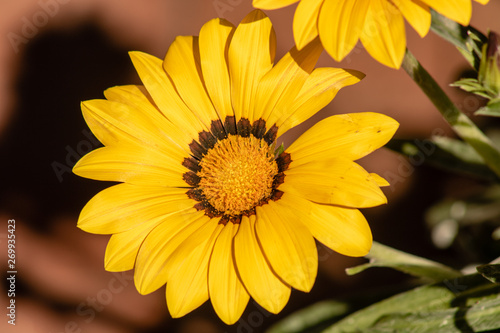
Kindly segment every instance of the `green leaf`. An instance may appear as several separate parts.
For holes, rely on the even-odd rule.
[[[500,117],[500,99],[492,99],[486,106],[482,107],[473,114],[478,115],[489,116]]]
[[[487,330],[495,329],[500,327],[499,321],[497,316],[500,314],[500,298],[483,302],[479,305],[475,305],[465,308],[454,308],[436,311],[388,315],[377,321],[373,327],[366,330],[363,332],[394,332],[417,333],[450,332],[477,332]]]
[[[285,149],[284,150],[284,145],[283,142],[280,146],[275,149],[275,156],[277,157],[283,153]]]
[[[484,161],[481,157],[471,146],[466,143],[462,141],[447,137],[443,136],[436,136],[431,139],[437,146],[437,147],[446,152],[447,152],[456,158],[461,160],[467,163],[485,165]]]
[[[291,333],[321,331],[325,326],[320,325],[326,321],[330,321],[334,318],[342,316],[348,312],[350,307],[347,303],[339,302],[331,300],[333,301],[323,301],[298,311],[274,325],[265,332],[270,333]]]
[[[477,95],[486,99],[490,99],[491,97],[489,91],[487,91],[485,87],[476,79],[470,78],[465,78],[457,81],[451,84],[450,85],[450,86],[455,87],[457,87],[467,92],[476,94]]]
[[[348,275],[353,275],[363,271],[371,267],[386,267],[395,269],[414,276],[419,277],[433,281],[441,281],[445,279],[454,278],[461,276],[461,273],[453,269],[439,263],[423,258],[400,251],[376,242],[374,242],[370,251],[366,257],[370,259],[369,263],[347,269],[346,271]]]
[[[475,150],[483,159],[488,166],[496,175],[500,177],[500,151],[482,131],[472,122],[470,118],[458,109],[437,83],[421,65],[408,49],[403,60],[402,67],[428,97],[457,134]]]
[[[431,30],[444,39],[456,46],[465,58],[477,72],[481,57],[481,53],[482,45],[487,42],[487,37],[473,27],[469,26],[465,27],[452,20],[445,17],[433,10],[431,10],[432,23],[431,24]]]
[[[393,139],[385,146],[395,151],[409,157],[409,162],[414,166],[418,166],[424,163],[450,171],[475,177],[479,179],[498,181],[500,179],[486,165],[483,160],[471,146],[462,141],[445,137],[435,137],[431,140],[422,140],[418,139],[410,140]]]
[[[494,283],[500,283],[500,264],[486,264],[488,265],[483,265],[476,267],[477,271],[484,277]]]
[[[500,285],[491,283],[478,274],[473,274],[421,287],[396,295],[358,311],[344,318],[322,332],[328,333],[357,332],[464,332],[493,330],[500,328]]]
[[[480,91],[484,89],[477,79],[469,78],[463,78],[449,85],[454,87],[458,87],[465,91],[470,92]]]

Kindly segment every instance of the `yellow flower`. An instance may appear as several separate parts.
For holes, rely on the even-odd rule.
[[[89,233],[112,234],[105,253],[105,268],[109,271],[121,271],[135,268],[135,285],[140,293],[147,294],[166,284],[167,305],[173,318],[183,316],[210,299],[216,312],[224,322],[231,324],[238,320],[251,297],[269,312],[277,313],[286,305],[292,287],[307,292],[312,288],[317,272],[317,253],[314,238],[341,254],[361,257],[369,251],[372,240],[369,225],[357,208],[377,206],[387,201],[379,186],[388,185],[380,176],[369,173],[353,161],[384,145],[394,133],[399,124],[388,116],[372,113],[333,116],[319,122],[282,153],[275,145],[277,137],[307,119],[330,102],[340,88],[357,82],[364,76],[358,72],[332,68],[313,68],[322,50],[317,40],[298,51],[294,48],[274,65],[275,37],[270,20],[259,10],[249,14],[237,28],[222,19],[213,19],[203,26],[198,37],[188,36],[178,37],[169,48],[164,61],[144,53],[131,52],[131,58],[144,86],[117,86],[105,91],[106,100],[84,101],[82,108],[86,122],[104,146],[85,155],[74,168],[75,174],[98,180],[123,182],[99,193],[86,204],[79,217],[78,226]]]
[[[360,39],[365,48],[371,56],[384,65],[394,68],[400,68],[406,48],[405,20],[423,37],[428,33],[431,23],[431,17],[430,8],[463,25],[468,25],[472,14],[471,0],[302,0],[298,5],[294,16],[293,29],[296,44],[299,50],[319,35],[322,43],[328,53],[337,61],[343,60],[351,51]],[[253,4],[256,8],[267,9],[277,9],[294,3],[300,0],[253,0]],[[482,4],[487,4],[489,0],[474,0]]]

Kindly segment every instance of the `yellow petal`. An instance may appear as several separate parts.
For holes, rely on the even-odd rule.
[[[145,221],[140,219],[142,223],[129,230],[112,235],[107,245],[105,255],[105,270],[113,272],[117,272],[129,270],[134,268],[139,249],[149,232],[166,219],[169,217],[161,216],[160,217]]]
[[[364,26],[366,14],[370,4],[370,0],[325,0],[320,12],[318,23],[319,36],[326,51],[337,61],[341,61],[353,48],[356,44],[360,36]]]
[[[485,5],[490,1],[488,0],[474,0],[477,2],[483,5]]]
[[[290,296],[291,290],[290,286],[281,281],[272,270],[263,253],[259,245],[255,232],[255,215],[248,217],[243,217],[239,230],[234,239],[234,255],[238,272],[245,287],[256,302],[265,309],[270,312],[275,314],[281,311],[288,301]]]
[[[185,195],[186,189],[138,186],[127,184],[119,184],[108,188],[100,192],[96,195],[85,205],[80,214],[78,221],[78,227],[87,232],[99,234],[110,234],[123,232],[137,227],[148,220],[176,212],[185,210],[193,206],[196,202]]]
[[[397,7],[404,17],[413,28],[418,32],[421,37],[424,37],[428,33],[431,23],[431,15],[429,7],[424,3],[419,0],[392,0],[392,3]]]
[[[163,136],[170,141],[170,140],[179,146],[179,148],[185,151],[189,154],[190,152],[187,146],[193,140],[185,131],[180,129],[170,122],[160,111],[156,106],[154,102],[144,86],[132,85],[110,87],[103,92],[107,100],[121,103],[138,110],[142,114],[146,115],[151,122],[155,124],[158,129],[154,132],[160,131]]]
[[[309,76],[292,103],[289,107],[288,112],[283,114],[276,122],[278,129],[278,137],[283,134],[291,128],[300,124],[311,117],[331,102],[339,90],[344,87],[357,83],[366,75],[358,71],[336,68],[316,68]]]
[[[372,243],[372,236],[369,225],[364,217],[359,210],[326,205],[321,205],[313,204],[313,209],[307,224],[311,232],[316,239],[331,249],[341,254],[349,256],[358,257],[366,255],[370,250]]]
[[[313,69],[322,51],[322,47],[317,39],[299,51],[294,47],[260,80],[256,96],[255,107],[253,111],[253,119],[263,118],[269,127],[273,125],[278,119],[289,112],[289,106],[301,89],[304,83]]]
[[[204,123],[207,128],[210,128],[212,121],[220,119],[205,89],[203,80],[200,76],[201,71],[200,64],[200,58],[198,41],[198,37],[192,36],[178,36],[171,45],[166,55],[163,63],[163,67],[172,80],[179,95],[195,115]]]
[[[231,81],[231,90],[234,112],[237,119],[247,118],[253,123],[252,115],[248,113],[252,108],[252,104],[256,94],[259,81],[266,72],[271,69],[274,61],[275,51],[276,46],[275,33],[270,20],[264,13],[259,10],[254,10],[244,18],[238,26],[230,43],[228,56],[229,62],[229,69]]]
[[[171,80],[163,69],[163,61],[149,54],[138,52],[130,52],[130,56],[142,82],[151,96],[160,111],[176,126],[184,130],[192,138],[198,138],[198,133],[208,129],[203,123],[186,105],[177,92]]]
[[[167,282],[168,273],[166,269],[166,265],[169,260],[170,255],[175,251],[182,242],[210,220],[203,212],[191,210],[177,213],[171,215],[149,233],[141,246],[136,259],[136,266],[134,274],[134,279],[137,290],[142,294],[148,294],[158,289]]]
[[[150,104],[139,103],[134,106],[117,102],[104,100],[90,100],[82,103],[82,108],[83,114],[87,123],[97,137],[103,143],[107,146],[120,146],[129,143],[142,146],[149,149],[163,152],[167,155],[182,161],[184,156],[188,156],[185,150],[183,151],[178,144],[180,138],[175,135],[176,131],[172,129],[172,124],[166,119]]]
[[[464,26],[468,25],[472,14],[472,7],[471,0],[456,0],[452,1],[448,0],[420,0],[444,16],[449,18],[454,21],[459,23]]]
[[[166,269],[169,275],[166,291],[167,306],[172,317],[177,318],[187,314],[201,305],[209,298],[208,283],[208,270],[209,260],[216,240],[223,228],[223,225],[218,223],[218,219],[212,219],[201,228],[201,232],[196,232],[181,245],[172,255],[167,265]]]
[[[187,183],[183,179],[183,174],[189,170],[181,165],[182,161],[174,160],[169,156],[162,153],[136,146],[129,145],[124,147],[105,147],[97,149],[89,153],[80,159],[73,168],[73,172],[79,176],[98,180],[109,181],[126,182],[137,185],[152,186],[186,187]]]
[[[266,10],[271,9],[276,9],[284,7],[292,4],[300,0],[253,0],[253,5],[255,8],[266,9]]]
[[[257,208],[256,234],[263,251],[272,268],[280,278],[293,287],[304,292],[309,292],[313,285],[317,274],[317,252],[314,240],[309,230],[302,223],[294,211],[280,204],[278,199],[278,202],[271,201],[267,204]]]
[[[324,0],[303,0],[299,2],[299,3],[295,12],[293,23],[293,31],[297,49],[301,49],[318,36],[318,29],[317,25],[319,13],[322,4]]]
[[[298,138],[287,150],[291,155],[295,165],[297,165],[311,159],[311,156],[319,156],[326,153],[330,156],[337,156],[353,160],[363,157],[387,143],[394,134],[399,125],[394,119],[382,114],[369,112],[367,113],[358,113],[337,115],[324,119],[316,124]]]
[[[317,160],[302,164],[296,167],[291,163],[289,169],[285,171],[285,182],[278,188],[283,191],[294,193],[315,202],[326,204],[332,204],[357,208],[372,207],[387,203],[387,199],[375,181],[366,170],[354,162],[350,160],[342,158],[330,158],[326,159]]]
[[[384,0],[371,0],[369,9],[366,15],[366,19],[364,24],[364,28],[360,36],[361,41],[370,55],[378,61],[387,66],[397,69],[401,66],[406,48],[406,40],[404,20],[401,13],[390,1]]]
[[[207,22],[201,29],[199,38],[200,56],[201,67],[206,88],[215,107],[222,119],[228,116],[233,116],[231,100],[230,80],[229,75],[227,61],[227,55],[230,41],[234,32],[234,26],[229,22],[223,19],[218,18]]]
[[[378,186],[382,187],[386,186],[390,186],[390,183],[385,179],[379,175],[375,173],[370,173],[371,178],[376,182]]]
[[[353,209],[327,205],[319,205],[303,198],[289,193],[284,193],[279,202],[296,211],[301,217],[305,225],[316,239],[331,249],[344,255],[357,257],[366,255],[371,248],[372,238],[371,232],[368,224],[365,218],[357,209]]]
[[[208,280],[209,292],[210,298],[216,313],[226,324],[230,325],[236,322],[241,316],[249,300],[249,295],[243,286],[237,274],[233,260],[233,252],[232,248],[233,238],[237,231],[239,225],[230,222],[225,225],[216,241],[210,260]]]

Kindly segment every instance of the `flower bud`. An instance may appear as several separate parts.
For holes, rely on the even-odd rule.
[[[489,96],[493,99],[500,97],[500,53],[499,36],[494,32],[490,32],[488,38],[488,43],[483,46],[482,58],[478,75],[478,80],[484,88]]]

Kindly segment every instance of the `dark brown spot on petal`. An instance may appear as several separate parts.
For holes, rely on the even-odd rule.
[[[279,200],[283,196],[284,192],[275,189],[272,194],[270,198],[271,200],[275,201]]]
[[[218,223],[223,225],[226,226],[229,221],[230,217],[229,219],[229,216],[225,215],[223,215]]]
[[[227,138],[227,134],[225,129],[221,121],[222,120],[216,120],[211,122],[211,131],[214,136],[219,140],[223,140],[223,139]]]
[[[184,166],[195,173],[201,170],[201,168],[198,163],[198,160],[194,159],[196,158],[188,157],[190,158],[185,158],[182,164]]]
[[[189,145],[189,147],[191,151],[193,156],[199,160],[207,153],[207,150],[195,140],[193,140]]]
[[[227,116],[224,123],[224,126],[227,134],[235,135],[237,134],[235,117],[233,116]]]
[[[282,152],[278,157],[276,160],[276,164],[277,162],[279,172],[283,172],[288,169],[291,162],[292,162],[290,154],[286,152]]]
[[[281,184],[284,183],[285,175],[283,172],[281,172],[275,176],[274,179],[273,183],[273,187],[276,188]]]
[[[186,193],[189,198],[200,202],[204,200],[204,197],[201,190],[199,189],[189,189]]]
[[[276,139],[278,130],[278,127],[275,125],[273,125],[267,132],[264,136],[263,138],[266,142],[268,145],[272,145]]]
[[[196,186],[198,185],[200,181],[200,177],[195,174],[194,172],[190,171],[183,174],[183,179],[188,185],[192,186]]]
[[[248,137],[250,136],[252,127],[249,120],[245,118],[242,118],[238,121],[237,126],[237,130],[238,134],[242,137]]]
[[[266,131],[266,124],[264,120],[262,119],[258,119],[260,120],[255,121],[252,127],[252,135],[259,139],[262,139]]]
[[[211,133],[204,131],[199,133],[199,142],[207,151],[212,148],[214,147],[217,142],[217,139]]]
[[[231,222],[234,224],[240,224],[241,222],[241,215],[237,215],[239,216],[231,216],[229,220]]]

